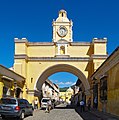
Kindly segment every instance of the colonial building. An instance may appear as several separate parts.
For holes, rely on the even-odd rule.
[[[27,92],[24,92],[23,95],[26,98],[30,101],[34,100],[34,97],[39,97],[41,94],[42,86],[43,84],[49,76],[55,73],[60,72],[68,72],[73,74],[77,76],[78,78],[82,83],[84,90],[85,96],[89,96],[90,94],[90,85],[91,81],[89,81],[89,79],[93,72],[104,62],[107,57],[107,39],[105,38],[100,39],[96,38],[95,38],[90,42],[75,42],[75,40],[73,40],[73,29],[72,31],[73,24],[72,20],[69,20],[67,16],[67,12],[64,10],[60,10],[58,16],[58,18],[52,22],[53,30],[52,38],[51,42],[30,42],[25,38],[21,38],[23,39],[16,38],[14,39],[15,43],[14,67],[14,71],[23,76],[26,78],[26,84]]]
[[[71,98],[71,100],[72,104],[78,106],[76,105],[80,105],[79,104],[82,99],[86,102],[86,97],[84,92],[84,88],[82,83],[79,79],[75,82],[77,83],[73,86],[72,87],[74,91],[74,93]],[[90,97],[90,96],[89,95],[89,97]]]
[[[98,106],[99,110],[116,115],[118,115],[119,117],[119,46],[106,60],[94,73],[91,78],[92,78],[93,82],[92,81],[93,85],[92,83],[93,89],[93,98],[97,97],[98,99]]]
[[[1,65],[0,66],[0,98],[3,97],[10,96],[20,98],[24,97],[22,95],[23,91],[22,90],[25,84],[25,78],[22,76],[14,72],[14,71],[7,68]]]
[[[65,101],[65,102],[69,103],[70,100],[71,102],[71,98],[73,94],[74,96],[74,90],[70,87],[65,91],[60,91],[60,95],[59,96],[61,101]]]
[[[53,83],[49,80],[48,79],[44,82],[46,83],[43,83],[42,88],[42,97],[50,97],[51,99],[55,99],[56,101],[59,100],[59,89],[58,85],[57,85]]]

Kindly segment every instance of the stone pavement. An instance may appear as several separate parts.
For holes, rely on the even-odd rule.
[[[94,109],[93,109],[89,112],[97,116],[98,117],[99,117],[103,120],[119,120],[119,117],[111,114],[102,112]]]
[[[117,116],[111,115],[113,114],[106,113],[93,109],[90,110],[92,111],[88,111],[86,107],[85,113],[86,112],[88,112],[94,115],[101,120],[119,120],[119,117]],[[80,112],[80,107],[75,107],[76,110]]]
[[[83,120],[81,116],[74,110],[76,109],[71,108],[73,109],[67,108],[65,104],[61,104],[55,107],[55,108],[50,111],[50,113],[46,113],[45,110],[39,110],[41,109],[34,111],[34,112],[33,116],[29,116],[24,119],[25,120]]]

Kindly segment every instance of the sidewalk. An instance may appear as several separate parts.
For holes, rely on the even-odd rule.
[[[111,114],[102,112],[94,109],[91,109],[91,111],[89,111],[90,113],[102,119],[103,120],[119,120],[119,117],[115,116]]]
[[[96,117],[101,119],[102,120],[119,120],[119,117],[111,114],[102,112],[94,109],[92,107],[90,111],[89,112],[87,107],[85,107],[85,112],[83,113],[88,112],[93,115],[96,116]],[[79,111],[80,114],[80,109],[79,105],[78,107],[74,105],[69,105],[66,107],[73,108],[77,111]]]

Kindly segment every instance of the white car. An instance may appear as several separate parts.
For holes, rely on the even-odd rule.
[[[53,101],[49,98],[42,98],[41,103],[41,109],[47,108],[47,103],[49,100]],[[52,101],[51,107],[54,108],[54,103]]]
[[[51,99],[49,98],[42,98],[41,103],[41,109],[46,108],[47,108],[47,102]]]

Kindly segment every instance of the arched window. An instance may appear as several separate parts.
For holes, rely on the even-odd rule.
[[[62,12],[62,16],[63,18],[63,14]]]
[[[63,55],[65,54],[65,48],[66,47],[62,46],[60,48],[60,54]]]

